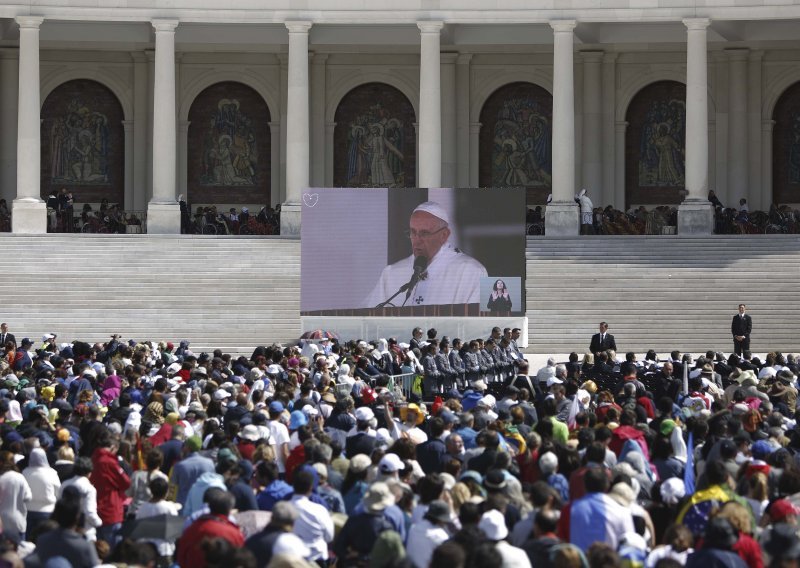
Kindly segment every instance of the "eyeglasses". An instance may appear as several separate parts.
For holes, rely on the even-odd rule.
[[[445,226],[435,231],[417,231],[413,229],[406,230],[405,234],[408,239],[417,238],[425,240],[446,229],[448,227]]]

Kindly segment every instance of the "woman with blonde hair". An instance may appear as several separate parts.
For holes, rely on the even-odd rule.
[[[715,517],[727,519],[739,534],[738,540],[733,546],[731,550],[739,555],[749,568],[763,568],[763,562],[761,549],[759,545],[752,535],[755,527],[751,513],[746,506],[736,501],[728,501],[721,508]]]

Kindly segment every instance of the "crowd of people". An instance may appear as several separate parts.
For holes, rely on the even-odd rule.
[[[594,207],[584,192],[575,197],[581,212],[581,234],[612,235],[652,235],[673,234],[677,225],[678,211],[677,206],[661,205],[649,209],[643,205],[631,207],[626,211],[616,209],[610,205],[603,207]],[[772,204],[768,211],[751,211],[745,198],[740,199],[736,206],[725,207],[712,189],[707,196],[714,209],[714,234],[800,234],[800,209],[794,209],[789,205]],[[544,235],[544,210],[541,206],[527,209],[526,228],[528,235]]]
[[[494,568],[499,567],[795,567],[800,558],[797,518],[800,511],[800,434],[796,421],[798,358],[769,352],[763,361],[745,351],[739,356],[711,352],[696,358],[675,351],[664,357],[597,351],[532,370],[517,348],[514,329],[494,329],[484,342],[450,340],[416,328],[407,343],[395,338],[341,342],[329,339],[256,348],[250,357],[192,351],[189,342],[124,341],[115,334],[106,343],[59,343],[55,333],[18,342],[5,324],[0,329],[6,352],[0,362],[0,561],[5,566],[61,566],[304,567],[310,566]],[[449,363],[458,343],[469,345],[454,361],[480,364],[447,374],[438,366],[444,352]],[[420,375],[424,389],[404,393],[394,378],[399,374]]]

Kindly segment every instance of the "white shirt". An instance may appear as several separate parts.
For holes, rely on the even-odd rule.
[[[277,466],[280,473],[285,473],[285,459],[281,452],[280,448],[282,444],[291,442],[287,427],[283,424],[275,420],[270,420],[268,423],[271,435],[271,439],[275,446]]]
[[[149,501],[141,504],[136,513],[136,519],[141,519],[161,515],[178,516],[180,507],[177,503],[165,500],[162,500],[154,503]],[[157,539],[148,539],[148,542],[155,544],[161,556],[170,556],[174,554],[175,550],[175,544],[165,540]]]
[[[95,528],[102,525],[102,521],[97,512],[97,493],[96,489],[86,476],[75,476],[63,482],[60,489],[59,498],[66,488],[72,486],[77,488],[83,499],[84,519],[84,525],[87,540],[91,542],[96,541],[96,535]]]
[[[32,495],[30,487],[21,473],[14,471],[9,471],[0,476],[0,512],[0,519],[5,528],[18,531],[21,535],[26,532],[27,503],[31,501]]]
[[[498,541],[496,544],[496,549],[500,554],[502,558],[501,568],[532,568],[530,561],[526,553],[523,549],[513,546],[507,542],[503,541]]]
[[[328,545],[334,538],[334,526],[330,514],[324,506],[312,502],[305,496],[293,496],[292,503],[298,511],[298,517],[295,523],[293,532],[308,546],[310,554],[305,559],[312,561],[320,559],[328,560]]]
[[[407,544],[407,551],[409,559],[416,568],[428,568],[434,550],[439,545],[449,539],[448,533],[442,528],[437,526],[426,520],[424,520],[419,523],[412,525],[409,532]]]
[[[426,305],[472,304],[480,303],[480,279],[488,276],[486,268],[478,261],[446,243],[430,261],[426,270],[427,278],[419,281],[412,290],[405,306]],[[386,300],[408,282],[413,274],[415,257],[412,255],[384,268],[375,287],[365,300],[364,307],[371,308]],[[395,306],[402,306],[405,299],[405,293],[401,293],[392,301]]]

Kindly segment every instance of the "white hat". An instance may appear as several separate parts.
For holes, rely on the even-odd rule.
[[[309,404],[307,404],[302,407],[301,411],[309,418],[314,417],[319,415],[319,411],[316,408]]]
[[[546,383],[548,388],[556,384],[563,384],[562,380],[556,377],[549,377]]]
[[[239,434],[240,438],[254,442],[260,439],[260,434],[257,426],[250,424],[244,427]]]
[[[479,405],[485,406],[490,409],[494,407],[496,403],[496,400],[494,396],[489,394],[482,397],[478,402]]]
[[[359,407],[355,412],[355,416],[357,421],[364,422],[374,419],[374,412],[368,407]]]
[[[471,383],[472,388],[482,391],[484,391],[488,389],[487,385],[484,380],[480,379],[476,380]]]
[[[219,401],[223,400],[230,397],[231,395],[229,392],[223,389],[219,389],[214,392],[214,400]]]
[[[207,376],[207,371],[205,367],[201,367],[201,366],[194,369],[194,372],[198,374],[205,375]]]
[[[50,339],[52,339],[56,337],[57,336],[51,333],[47,333],[42,336],[42,341],[44,342]]]
[[[182,366],[181,364],[176,362],[177,363],[173,363],[167,367],[167,373],[172,374],[174,374],[181,370]]]
[[[349,468],[355,473],[363,472],[372,465],[371,459],[367,455],[363,454],[357,454],[350,459]]]
[[[508,531],[503,514],[499,511],[495,510],[490,510],[483,514],[477,528],[483,531],[487,538],[492,541],[500,541],[505,539],[508,535]]]
[[[378,466],[381,473],[393,473],[404,469],[404,465],[403,462],[397,454],[391,453],[386,453],[381,459]]]
[[[419,211],[426,212],[442,220],[448,225],[450,224],[449,216],[446,210],[439,203],[431,201],[427,201],[416,207],[412,213]]]

